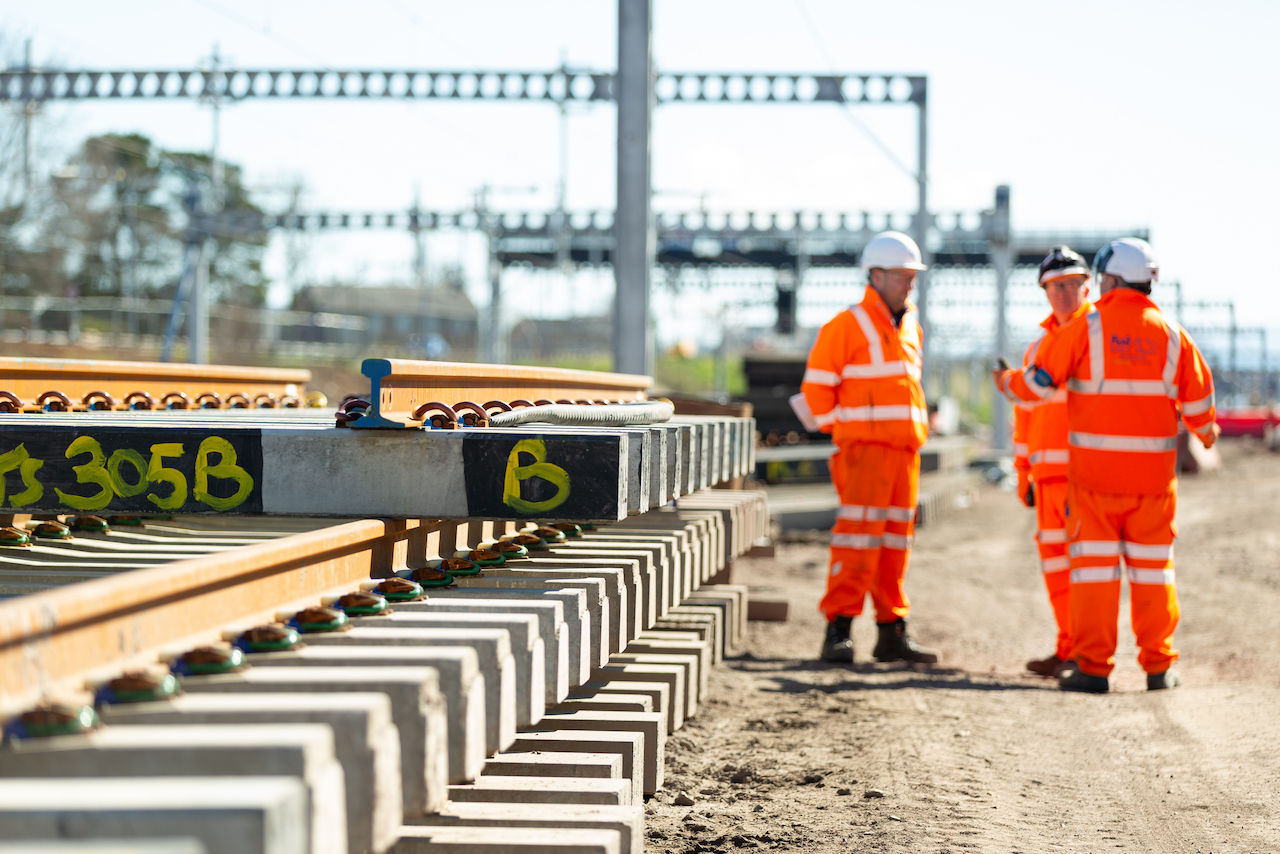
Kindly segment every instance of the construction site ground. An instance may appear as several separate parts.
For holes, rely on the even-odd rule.
[[[913,602],[913,635],[943,652],[936,667],[873,663],[874,617],[855,620],[856,663],[847,667],[814,661],[825,624],[817,612],[827,563],[824,531],[781,539],[775,557],[738,560],[733,581],[750,585],[758,596],[791,601],[789,622],[752,622],[746,652],[715,670],[710,697],[697,716],[667,742],[666,789],[648,804],[646,851],[723,852],[736,850],[938,852],[1280,852],[1280,456],[1247,439],[1223,442],[1221,470],[1181,480],[1176,567],[1183,617],[1175,638],[1184,685],[1174,691],[1148,692],[1136,658],[1124,599],[1112,693],[1100,696],[1060,692],[1054,681],[1029,675],[1023,663],[1052,652],[1052,620],[1032,540],[1035,516],[1010,493],[987,487],[974,505],[918,531],[906,586]]]

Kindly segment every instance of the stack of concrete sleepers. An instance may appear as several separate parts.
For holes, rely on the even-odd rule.
[[[183,695],[168,700],[104,705],[104,727],[90,734],[14,741],[0,753],[0,838],[195,837],[209,852],[382,852],[522,850],[641,851],[643,798],[661,789],[664,738],[695,714],[707,690],[709,669],[741,642],[746,610],[745,589],[705,583],[766,533],[759,493],[715,491],[547,545],[527,557],[432,590],[420,601],[395,603],[393,614],[352,618],[348,630],[305,634],[303,648],[250,654],[242,671],[182,678]],[[27,789],[44,793],[38,810],[32,798],[6,794]],[[460,536],[459,548],[484,545]],[[249,627],[228,625],[229,639]]]

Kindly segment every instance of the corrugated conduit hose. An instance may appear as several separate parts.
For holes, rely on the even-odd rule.
[[[667,401],[654,401],[600,405],[554,404],[520,408],[489,415],[490,427],[506,427],[529,423],[542,423],[583,426],[621,426],[651,424],[668,421],[674,413],[674,406]]]

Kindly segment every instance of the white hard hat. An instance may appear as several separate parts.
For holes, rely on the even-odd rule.
[[[876,268],[891,269],[904,269],[920,271],[928,269],[922,262],[921,252],[912,238],[905,234],[894,231],[886,231],[877,235],[868,242],[861,255],[860,263],[863,271],[869,271]]]
[[[1121,238],[1108,243],[1095,257],[1094,270],[1097,275],[1107,274],[1115,276],[1128,284],[1142,284],[1158,281],[1159,264],[1149,243],[1138,238]]]

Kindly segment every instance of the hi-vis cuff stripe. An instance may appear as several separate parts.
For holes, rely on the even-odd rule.
[[[838,412],[836,408],[826,413],[820,414],[815,414],[814,419],[816,424],[820,427],[834,424],[837,419]]]
[[[1047,464],[1065,464],[1069,463],[1069,450],[1047,449],[1035,452],[1029,455],[1029,462],[1033,465],[1042,463]]]
[[[1176,450],[1176,436],[1164,437],[1144,437],[1107,435],[1071,432],[1069,436],[1069,442],[1072,446],[1098,450],[1152,453],[1166,452]]]
[[[879,507],[860,505],[841,505],[836,513],[838,518],[854,521],[875,521],[886,520],[898,522],[911,522],[914,518],[914,509],[892,506]]]
[[[1070,559],[1066,556],[1058,556],[1056,557],[1041,559],[1041,567],[1042,573],[1049,573],[1068,570],[1070,567]]]
[[[1119,565],[1108,567],[1091,567],[1072,570],[1070,580],[1071,584],[1092,583],[1101,583],[1117,581],[1121,578],[1121,571]]]
[[[1196,401],[1186,401],[1181,404],[1181,409],[1184,416],[1192,416],[1206,413],[1215,406],[1215,393],[1211,391],[1208,396]]]
[[[897,376],[906,376],[919,377],[920,372],[918,366],[902,360],[896,360],[866,364],[852,364],[846,365],[842,368],[841,375],[846,378],[879,378]]]
[[[882,539],[884,548],[898,550],[907,550],[912,546],[913,537],[889,533],[885,533]]]
[[[831,547],[860,550],[870,550],[879,549],[883,543],[881,537],[863,534],[853,534],[840,533],[831,535],[830,543]]]
[[[1016,457],[1024,457],[1028,455],[1028,446],[1024,443],[1013,443],[1013,451]]]
[[[1129,567],[1127,571],[1130,584],[1155,585],[1164,585],[1171,586],[1175,584],[1175,574],[1173,569],[1144,569]]]
[[[838,386],[840,382],[840,377],[836,373],[813,368],[807,368],[803,378],[803,382],[827,386]]]
[[[1206,439],[1212,434],[1213,427],[1215,422],[1212,421],[1198,428],[1195,428],[1194,432],[1199,436]]]
[[[1042,544],[1059,544],[1067,542],[1067,533],[1065,529],[1041,529],[1037,531],[1037,541]]]
[[[926,409],[905,405],[900,405],[845,407],[838,408],[838,420],[849,422],[886,421],[904,421],[908,420],[924,424],[928,424],[928,414]]]

